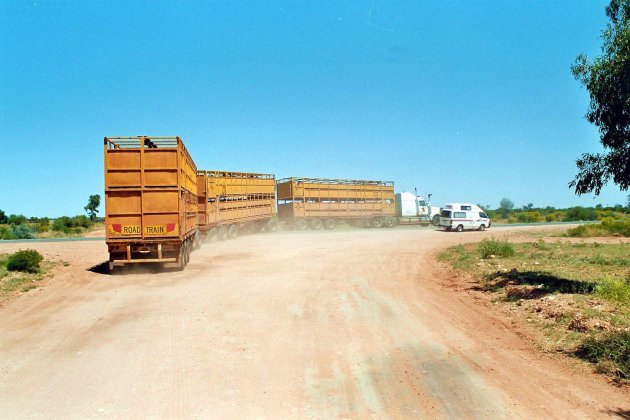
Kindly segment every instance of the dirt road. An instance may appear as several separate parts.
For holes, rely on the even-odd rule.
[[[51,258],[68,262],[58,267],[54,278],[42,286],[0,306],[0,418],[44,417],[49,418],[311,418],[546,418],[601,417],[627,414],[630,404],[628,391],[607,384],[603,378],[575,368],[572,364],[537,352],[492,305],[480,305],[467,293],[444,286],[448,272],[433,261],[434,252],[445,246],[505,232],[445,233],[429,229],[366,230],[256,235],[208,245],[192,254],[190,265],[182,272],[143,273],[109,276],[86,270],[107,259],[105,245],[99,242],[41,243],[31,245]],[[21,244],[2,244],[0,253],[25,247]]]

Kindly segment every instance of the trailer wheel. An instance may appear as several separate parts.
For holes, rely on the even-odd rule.
[[[396,223],[396,219],[393,217],[389,216],[385,218],[384,222],[384,226],[388,228],[392,228],[394,227]]]
[[[202,243],[201,236],[200,232],[198,231],[197,230],[193,238],[193,249],[195,249],[195,250],[200,248]]]
[[[303,219],[297,219],[294,225],[296,230],[298,230],[302,231],[307,229],[308,228],[308,224],[307,220]]]
[[[335,221],[333,219],[329,218],[323,222],[324,228],[328,230],[332,230],[333,229],[335,225]]]
[[[312,230],[319,230],[322,228],[323,224],[321,219],[317,218],[310,220],[310,226]]]
[[[379,228],[383,227],[383,219],[381,218],[373,218],[370,223],[372,227],[377,228]]]
[[[228,230],[227,226],[223,225],[219,227],[218,232],[218,240],[223,241],[227,239],[228,235]]]
[[[361,219],[359,222],[359,226],[363,228],[367,228],[371,227],[371,223],[370,219],[366,219]]]
[[[278,224],[276,220],[271,219],[269,220],[263,225],[266,226],[266,230],[269,232],[273,232],[277,231],[278,227]]]
[[[228,237],[231,239],[235,238],[238,234],[238,226],[235,224],[231,224],[228,230]]]
[[[191,246],[191,242],[187,242],[185,245],[185,265],[189,265],[188,264],[190,260]]]
[[[185,268],[187,261],[186,263],[186,258],[185,243],[182,243],[182,244],[179,251],[178,260],[179,269],[182,270]]]
[[[213,242],[217,240],[217,228],[215,227],[213,227],[209,229],[207,233],[206,240],[209,242]]]
[[[462,232],[464,229],[463,224],[462,226],[461,224],[457,226],[456,229],[457,232]]]

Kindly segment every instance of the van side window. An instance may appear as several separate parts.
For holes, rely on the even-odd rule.
[[[468,211],[472,210],[471,209],[471,206],[467,206],[468,205],[464,206],[461,206],[461,210]]]
[[[480,218],[488,218],[488,217],[485,212],[480,212],[479,214]]]
[[[466,213],[464,212],[454,212],[453,218],[466,218]]]

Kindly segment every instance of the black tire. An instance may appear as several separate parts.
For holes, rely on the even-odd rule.
[[[335,225],[335,223],[334,219],[329,218],[325,220],[323,224],[325,229],[330,230],[334,229]]]
[[[278,230],[278,223],[276,220],[270,219],[264,225],[267,232],[274,232]]]
[[[234,224],[232,224],[229,226],[228,233],[228,237],[231,239],[236,238],[238,235],[238,229],[239,231],[238,225]]]
[[[200,248],[202,243],[201,234],[199,231],[196,231],[195,235],[193,237],[193,250],[199,249]]]
[[[178,261],[179,269],[182,270],[184,269],[187,263],[186,259],[185,242],[181,244],[179,252]]]
[[[482,224],[479,226],[479,230],[481,231],[485,231],[485,227],[486,228],[484,224]]]
[[[451,226],[446,226],[445,229],[447,231],[451,231],[452,230]]]
[[[373,218],[370,223],[372,227],[376,228],[380,228],[383,227],[384,223],[383,219],[381,218]]]
[[[393,228],[396,224],[396,219],[393,217],[389,216],[385,218],[384,222],[384,226],[388,228]]]
[[[463,224],[462,226],[461,224],[457,226],[456,229],[457,232],[463,232],[464,229]]]
[[[209,229],[206,236],[206,241],[209,242],[213,242],[217,240],[218,230],[216,227],[213,227]]]
[[[317,218],[310,220],[310,228],[313,230],[318,230],[322,229],[323,225],[323,223],[321,219]]]
[[[303,231],[307,229],[308,229],[308,225],[309,225],[306,219],[298,219],[294,221],[294,226],[296,230]]]
[[[358,226],[362,228],[367,228],[371,227],[371,223],[370,219],[360,219],[358,222]]]
[[[438,215],[434,215],[431,221],[431,222],[434,226],[438,226],[440,221],[440,216]]]
[[[218,234],[217,236],[219,241],[223,241],[227,239],[228,235],[228,227],[224,225],[223,225],[218,228]]]

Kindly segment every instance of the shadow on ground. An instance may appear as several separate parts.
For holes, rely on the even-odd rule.
[[[511,271],[505,272],[498,271],[486,276],[482,285],[474,287],[473,289],[485,291],[497,291],[500,289],[505,289],[508,299],[535,299],[550,294],[558,293],[577,294],[589,294],[594,291],[596,284],[592,282],[568,279],[556,276],[549,273],[537,271],[520,271],[516,269],[512,269]]]
[[[172,272],[181,271],[181,268],[175,267],[166,267],[161,264],[157,263],[137,264],[133,265],[133,264],[122,266],[116,266],[113,271],[110,271],[108,261],[105,261],[88,268],[87,271],[102,275],[113,275],[136,274],[140,274],[147,273],[151,274],[155,273]]]

